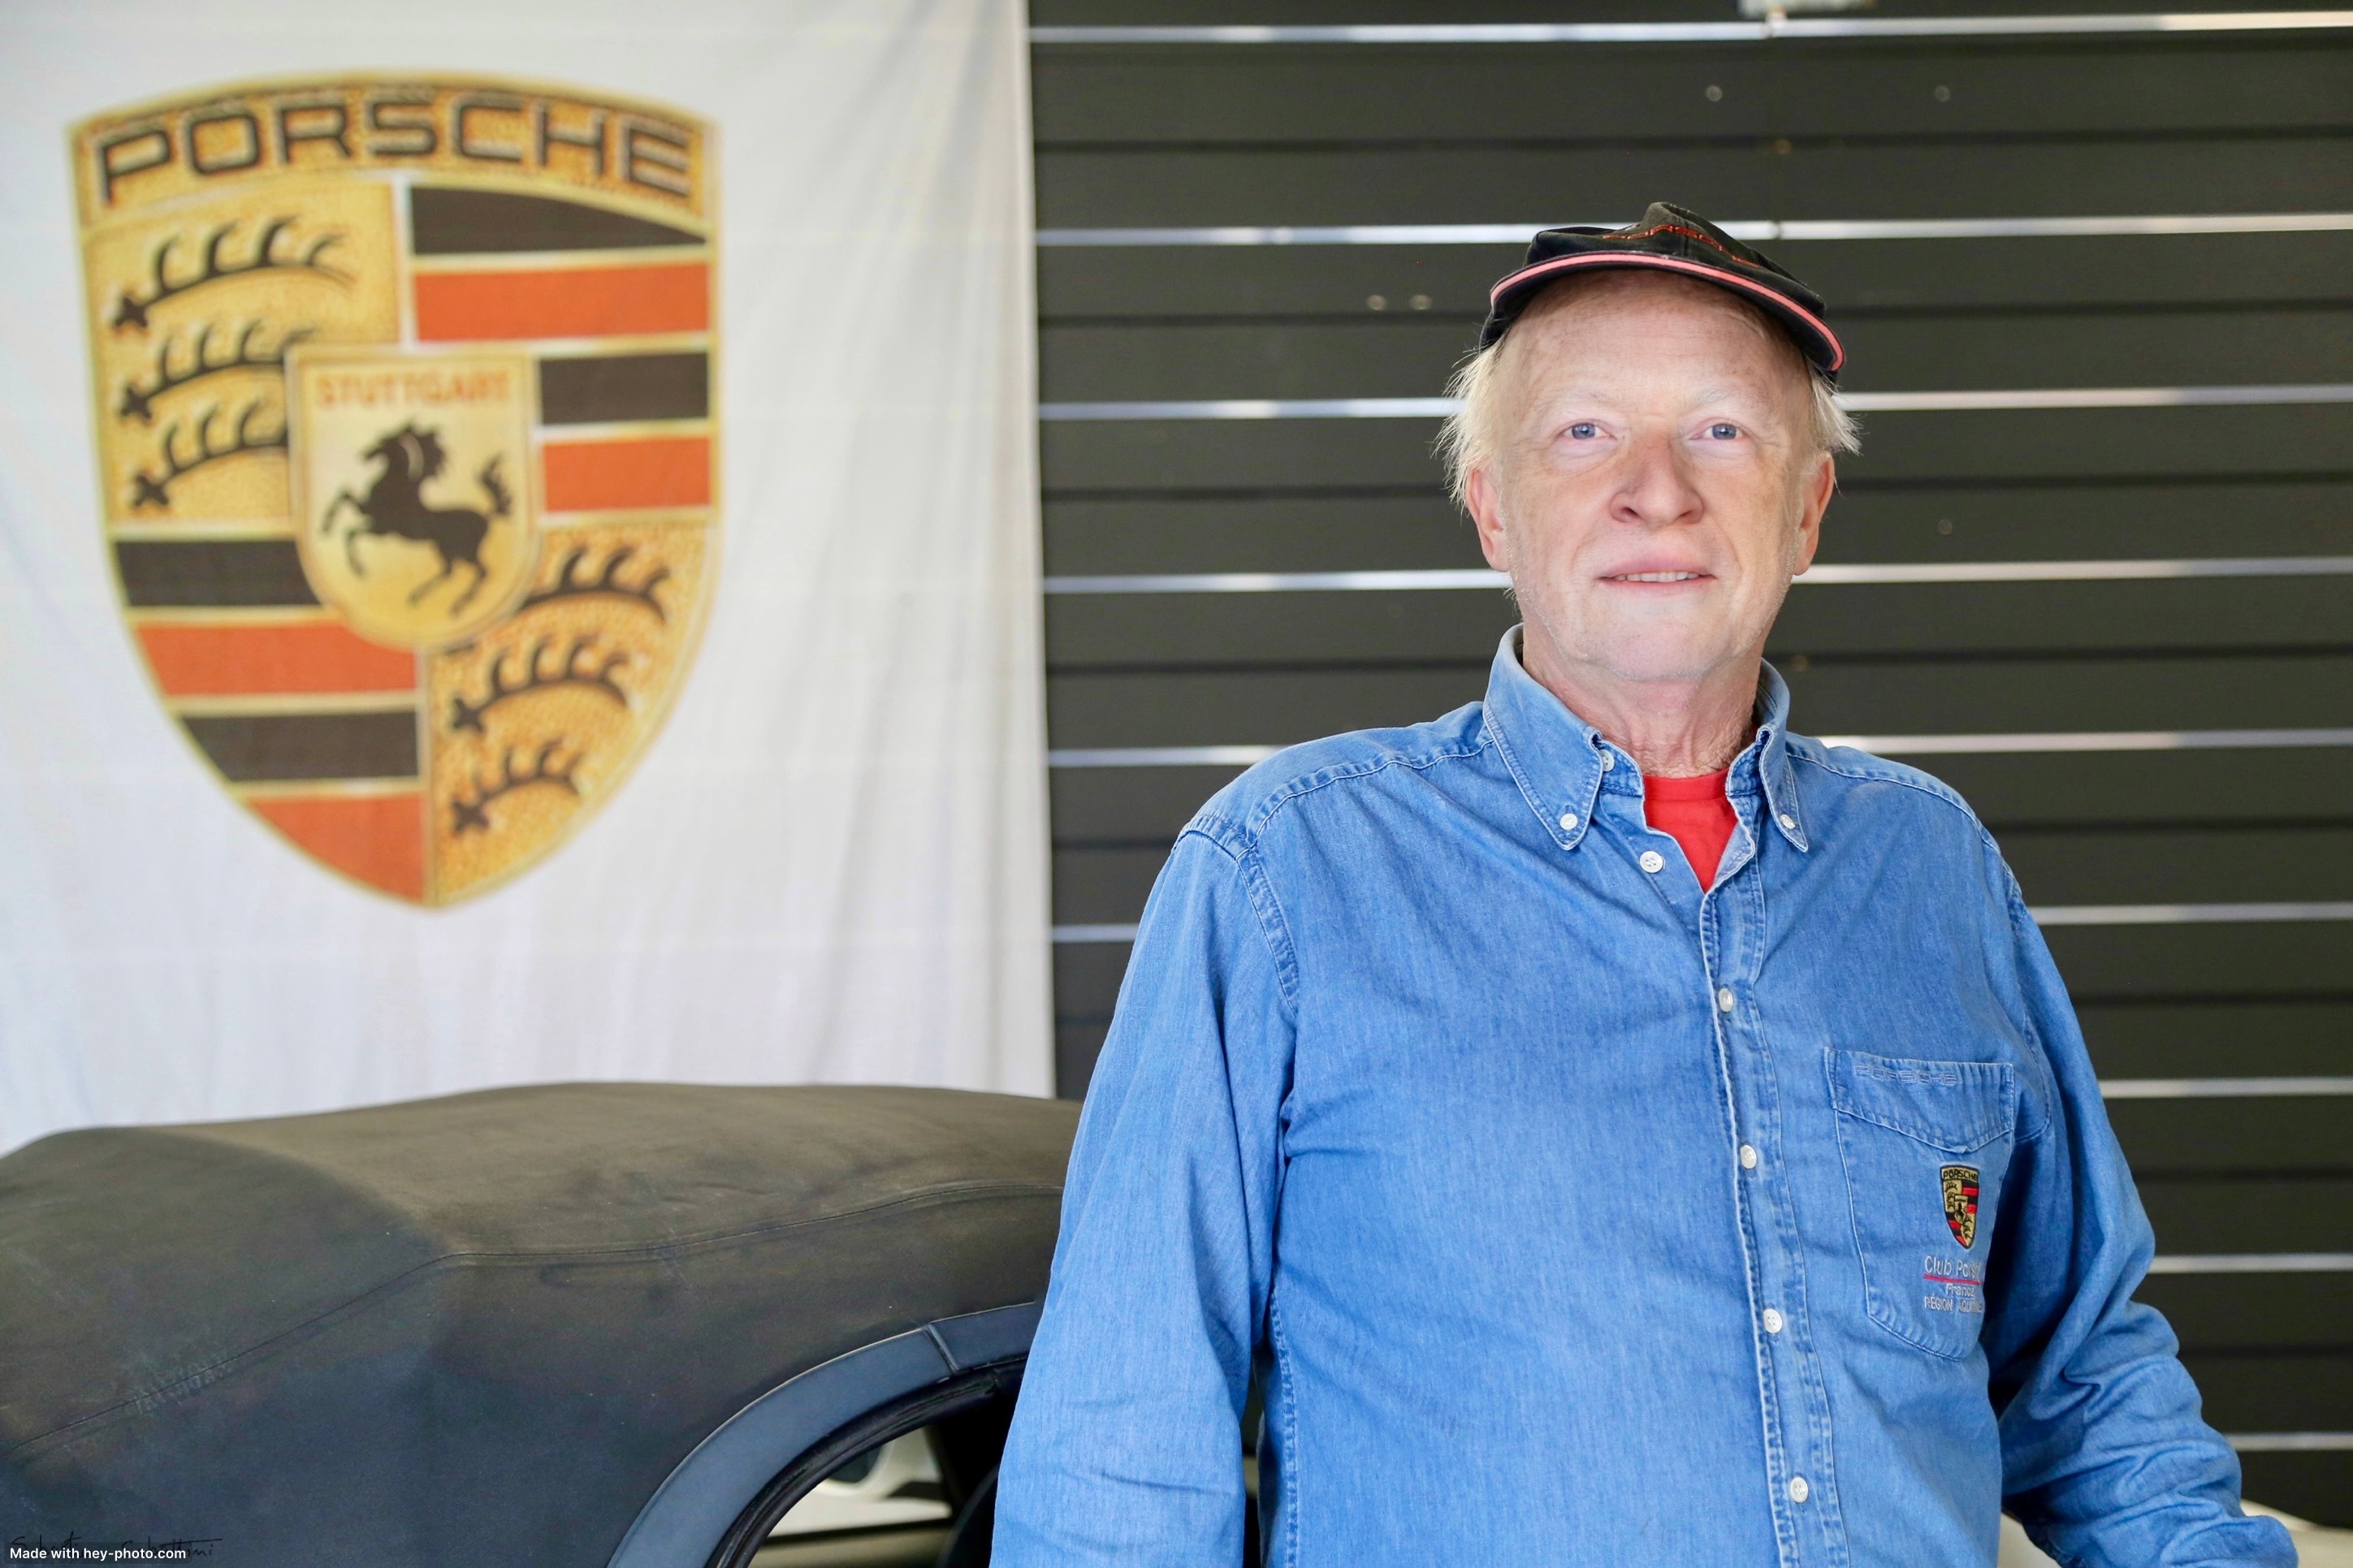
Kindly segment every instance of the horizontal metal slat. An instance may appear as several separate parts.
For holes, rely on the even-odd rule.
[[[1869,752],[1881,757],[1940,759],[2014,756],[2096,758],[2112,753],[2192,753],[2222,751],[2300,751],[2353,747],[2353,727],[2293,729],[2074,731],[1829,735],[1815,737],[1827,746]],[[1057,770],[1208,768],[1240,769],[1267,760],[1284,749],[1279,745],[1247,745],[1049,749],[1047,765]],[[2240,791],[2209,790],[2208,802],[2228,799],[2239,816]],[[2251,815],[2307,815],[2311,813],[2255,804]],[[2177,811],[2143,813],[2156,817],[2185,815]],[[2255,796],[2256,802],[2281,798],[2274,794]],[[1801,670],[1806,667],[1801,655],[1790,667]],[[2109,820],[2105,814],[2086,820]],[[1938,767],[1954,765],[1939,759]]]
[[[2281,1000],[2331,999],[2342,994],[2342,975],[2353,971],[2353,920],[2330,921],[2060,927],[2044,933],[2073,996],[2088,1004],[2258,997]],[[1133,936],[1133,926],[1106,922],[1056,928],[1055,990],[1057,1016],[1071,1022],[1108,1019]]]
[[[1482,563],[1472,526],[1434,487],[1421,494],[1345,495],[1293,498],[1049,500],[1044,510],[1045,569],[1050,574],[1181,572],[1475,568]],[[2345,486],[2346,540],[2353,545],[2353,485]],[[2292,534],[2301,542],[2312,534],[2298,529]]]
[[[1039,51],[1033,74],[1038,145],[1458,142],[1484,146],[1505,141],[1618,144],[1646,140],[1788,136],[1944,137],[2212,132],[2335,128],[2353,120],[2344,34],[2291,33],[2248,39],[2179,34],[1997,42],[1935,40],[1689,40],[1674,47],[1592,40],[1571,51],[1454,47],[1208,50],[1145,47]]]
[[[2042,560],[2353,555],[2353,483],[2271,482],[2207,484],[1970,486],[1845,490],[1833,500],[1824,528],[1821,562],[1936,564]],[[1426,493],[1233,498],[1166,497],[1050,501],[1045,508],[1046,569],[1050,576],[1249,572],[1472,570],[1483,564],[1472,524],[1433,487]]]
[[[2207,234],[1841,240],[1762,239],[1767,253],[1820,292],[1841,331],[1875,314],[1903,310],[2008,310],[2275,304],[2339,298],[2353,249],[2353,214],[2310,214],[2263,219],[2139,219],[2144,222],[2296,222],[2336,226],[2319,230]],[[1492,283],[1519,264],[1530,236],[1551,222],[1539,215],[1519,224],[1491,226],[1503,238],[1481,243],[1056,245],[1044,234],[1037,263],[1040,319],[1050,328],[1068,322],[1282,320],[1365,322],[1480,315]],[[1985,220],[1989,227],[2021,220]]]
[[[2047,930],[2064,926],[2185,923],[2312,918],[2353,921],[2353,826],[2010,833],[2002,840],[2005,855]],[[1136,921],[1170,847],[1164,840],[1059,847],[1052,855],[1053,907],[1060,924],[1102,926]]]
[[[2303,821],[2346,815],[2353,799],[2353,729],[2337,745],[2287,748],[2221,748],[2109,752],[2012,752],[1909,759],[1957,789],[1999,836],[2017,828],[2129,823],[2176,824]],[[1050,780],[1054,838],[1058,845],[1171,840],[1203,804],[1246,764],[1056,767]]]
[[[2027,914],[2047,931],[2078,927],[2129,927],[2242,926],[2283,923],[2324,923],[2334,926],[2353,922],[2353,900],[2332,900],[2104,905],[2051,905],[2029,907]],[[1134,942],[1140,928],[1134,921],[1100,921],[1052,925],[1050,940],[1056,944],[1111,944]]]
[[[1909,315],[1902,319],[1838,319],[1849,359],[1841,382],[1848,394],[1931,389],[1941,391],[2340,384],[2353,360],[2353,302],[2292,309],[2207,309],[2153,320],[2145,310]],[[1426,396],[1440,393],[1452,366],[1476,343],[1478,315],[1371,315],[1339,322],[1151,322],[1043,326],[1040,334],[1041,396],[1049,406],[1092,400],[1337,399]]]
[[[2353,931],[2346,922],[2311,924],[2061,929],[2048,933],[2049,942],[2078,1006],[2087,1015],[2216,1005],[2272,1008],[2340,1005],[2345,1000],[2344,975],[2353,972]],[[1124,939],[1055,945],[1054,994],[1057,1017],[1072,1026],[1092,1026],[1109,1020],[1130,949]],[[2288,1046],[2273,1047],[2285,1058]]]
[[[2188,1353],[2182,1358],[2203,1394],[2202,1418],[2223,1433],[2286,1432],[2343,1432],[2353,1428],[2353,1354],[2261,1352],[2237,1353]]]
[[[2328,802],[2343,826],[2168,827],[2013,830],[2001,836],[2000,846],[2032,905],[2111,906],[2345,900],[2344,908],[2353,911],[2353,801]],[[2074,923],[2093,923],[2079,915]]]
[[[2043,934],[2076,1003],[2209,999],[2335,1000],[2345,994],[2347,974],[2353,973],[2353,921],[2265,923],[2081,926],[2047,929]]]
[[[2221,1002],[2141,1004],[2093,1003],[2078,1005],[2078,1017],[2094,1060],[2102,1075],[2117,1077],[2207,1074],[2221,1071],[2289,1074],[2339,1074],[2353,1070],[2353,986],[2345,997],[2319,1001],[2241,1000]],[[2353,1248],[2353,1205],[2341,1214],[2342,1230],[2302,1245]],[[2278,1249],[2273,1242],[2248,1240],[2232,1244],[2179,1243],[2183,1250]]]
[[[1814,562],[1795,582],[1794,587],[2111,583],[2221,579],[2353,576],[2353,553],[2326,556],[2147,558],[1936,563]],[[1046,575],[1041,587],[1047,595],[1166,595],[1362,592],[1503,591],[1512,586],[1508,574],[1491,567],[1397,571],[1250,572],[1218,574]]]
[[[1838,404],[1852,415],[2056,411],[2333,405],[2353,404],[2353,382],[1853,391],[1836,394]],[[1037,413],[1041,423],[1084,422],[1415,420],[1445,418],[1459,411],[1461,400],[1446,395],[1409,395],[1296,399],[1249,398],[1040,403]]]
[[[1783,671],[1793,690],[1793,723],[1810,733],[1877,735],[2070,731],[2095,717],[2100,728],[2121,731],[2339,728],[2353,722],[2353,661],[2336,656],[2205,658],[2192,655],[2059,660],[1999,659],[1951,664],[1799,664],[1793,658]]]
[[[2353,899],[2245,900],[2219,902],[2192,900],[2099,904],[2036,905],[2027,911],[2045,931],[2069,927],[2164,926],[2304,922],[2353,923]]]
[[[1300,739],[1356,729],[1420,721],[1479,698],[1485,686],[1485,663],[1451,668],[1364,670],[1245,671],[1215,673],[1048,674],[1049,732],[1056,747],[1219,744],[1254,742],[1288,744]]]
[[[1057,848],[1051,855],[1051,894],[1058,942],[1120,938],[1074,935],[1081,931],[1097,933],[1133,927],[1144,909],[1145,899],[1170,850],[1167,841],[1115,846]]]
[[[2243,1178],[2142,1173],[2137,1181],[2162,1255],[2211,1257],[2235,1252],[2284,1255],[2315,1252],[2353,1253],[2353,1176],[2253,1176]],[[2178,1295],[2227,1300],[2247,1282],[2243,1276],[2211,1274],[2168,1276],[2165,1289]],[[2284,1290],[2312,1291],[2353,1289],[2353,1275],[2317,1274],[2277,1282]]]
[[[2338,648],[2353,646],[2353,578],[2335,576],[2091,583],[1901,584],[1830,589],[1799,586],[1786,602],[1768,645],[1775,656],[1803,651],[1810,658],[2066,652],[2131,648],[2166,651]],[[1194,668],[1260,665],[1476,660],[1491,655],[1504,630],[1522,618],[1518,606],[1497,587],[1424,593],[1284,593],[1279,598],[1250,593],[1061,595],[1049,600],[1046,627],[1048,667],[1058,673],[1104,667]]]
[[[2353,1271],[2274,1275],[2153,1273],[2135,1296],[2164,1313],[2189,1352],[2353,1351]],[[2250,1184],[2245,1196],[2253,1205],[2282,1201],[2282,1195],[2257,1196],[2263,1190]]]
[[[2340,1075],[2353,1065],[2353,998],[2321,999],[2267,998],[2219,1001],[2167,997],[2129,1002],[2094,999],[2080,1001],[2076,1010],[2094,1064],[2104,1076],[2257,1071]],[[2353,1251],[2353,1178],[2279,1178],[2272,1188],[2244,1189],[2231,1177],[2186,1176],[2143,1180],[2143,1194],[2165,1249],[2178,1253]],[[1059,945],[1055,958],[1062,1026],[1091,1053],[1099,1037],[1127,958],[1124,945]]]
[[[1050,942],[1059,945],[1113,945],[1134,942],[1140,927],[1134,921],[1058,923],[1050,928]]]
[[[1721,219],[1716,226],[1733,238],[1778,246],[1799,243],[2284,234],[2331,232],[2353,228],[2353,214],[2316,211],[2263,213],[2086,214],[1996,217]],[[1557,217],[1465,224],[1308,225],[1039,228],[1033,232],[1039,248],[1207,247],[1516,247],[1534,230],[1565,226]],[[1586,227],[1623,227],[1623,220],[1579,220]]]
[[[2322,1252],[2233,1253],[2179,1256],[2157,1255],[2148,1272],[2158,1275],[2245,1276],[2327,1274],[2353,1276],[2353,1251]]]
[[[1772,133],[1767,110],[1775,63],[1755,41],[1735,40],[1665,51],[1636,46],[1599,46],[1571,59],[1525,50],[1278,48],[1274,50],[1179,50],[1145,47],[1037,50],[1032,73],[1036,142],[1041,150],[1073,144],[1092,147],[1282,142],[1494,142],[1514,140],[1624,142],[1662,138],[1754,138]]]
[[[1887,486],[2241,481],[2271,478],[2335,481],[2346,476],[2337,455],[2353,450],[2353,403],[2295,403],[2276,406],[2169,406],[1869,414],[1864,420],[1864,451],[1841,462],[1841,486],[1851,490]],[[1439,422],[1434,418],[1126,420],[1045,424],[1039,435],[1048,499],[1070,495],[1257,493],[1383,487],[1438,489],[1441,479],[1430,448]]]
[[[1053,997],[1058,1024],[1100,1025],[1109,1023],[1131,949],[1124,943],[1057,944],[1053,952]]]
[[[2308,1521],[2338,1527],[2353,1527],[2353,1424],[2348,1424],[2330,1448],[2239,1446],[2244,1496]]]
[[[1511,22],[1417,19],[1387,23],[1249,23],[1061,26],[1032,25],[1032,46],[1103,45],[1210,46],[1482,46],[1666,44],[1837,39],[1994,38],[2183,34],[2208,35],[2338,29],[2353,25],[2353,11],[2306,9],[2146,12],[2077,10],[2063,14],[1932,15],[1914,16],[1789,16],[1768,7],[1762,16],[1736,21],[1710,16],[1672,18],[1656,14],[1623,20],[1536,18]]]
[[[2253,656],[2237,658],[2176,657],[2127,658],[1787,667],[1796,727],[1816,734],[2000,733],[2072,731],[2090,715],[2120,730],[2305,728],[2353,726],[2353,658]],[[1448,667],[1059,673],[1048,675],[1050,732],[1055,748],[1284,744],[1344,731],[1420,722],[1482,697],[1488,659]]]
[[[2353,209],[2353,147],[2332,136],[2284,135],[2185,140],[1845,143],[1779,140],[1743,147],[1629,145],[1595,157],[1572,149],[1503,144],[1467,156],[1461,148],[1089,150],[1040,148],[1036,165],[1039,227],[1491,223],[1497,214],[1544,213],[1572,198],[1578,213],[1639,213],[1663,193],[1701,213],[1775,213],[1785,218],[1961,218],[1999,212],[2024,216],[2083,215],[2086,191],[2114,213],[2336,211]]]

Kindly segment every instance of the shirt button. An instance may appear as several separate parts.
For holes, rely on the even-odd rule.
[[[1786,813],[1778,815],[1778,821],[1784,829],[1794,831],[1797,826],[1796,820],[1792,815]]]
[[[1665,863],[1662,855],[1653,850],[1645,850],[1640,855],[1638,862],[1641,868],[1648,873],[1656,874],[1662,870]]]
[[[1578,816],[1572,812],[1565,812],[1558,817],[1558,825],[1565,832],[1574,832],[1578,823]]]
[[[1743,1143],[1738,1150],[1738,1162],[1744,1169],[1754,1170],[1758,1164],[1758,1154],[1753,1146]]]
[[[1761,1316],[1762,1324],[1768,1334],[1778,1334],[1785,1325],[1783,1316],[1776,1310],[1768,1307],[1763,1310]]]
[[[1734,993],[1728,987],[1719,989],[1716,994],[1716,1004],[1720,1011],[1726,1013],[1734,1011],[1736,1004]]]
[[[1792,1476],[1788,1484],[1788,1493],[1792,1501],[1799,1503],[1805,1502],[1810,1495],[1810,1486],[1804,1476]]]
[[[1601,771],[1606,773],[1614,769],[1614,754],[1604,751],[1600,757],[1599,764]]]

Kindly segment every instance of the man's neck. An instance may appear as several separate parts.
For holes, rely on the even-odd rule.
[[[1520,654],[1524,669],[1575,713],[1632,758],[1646,776],[1700,777],[1725,770],[1756,733],[1755,710],[1762,663],[1761,651],[1731,668],[1712,670],[1694,680],[1632,681],[1608,670],[1563,658],[1545,640],[1523,634]]]

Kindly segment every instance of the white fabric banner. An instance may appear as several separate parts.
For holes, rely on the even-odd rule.
[[[504,4],[142,0],[0,10],[0,1149],[69,1125],[283,1114],[503,1084],[586,1078],[720,1082],[885,1081],[1049,1093],[1050,1057],[1026,38],[1018,0],[509,0]]]

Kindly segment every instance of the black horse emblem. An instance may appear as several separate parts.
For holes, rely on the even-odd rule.
[[[362,456],[382,468],[364,497],[340,489],[322,516],[321,533],[330,532],[342,509],[348,504],[360,515],[343,534],[348,561],[354,576],[367,575],[356,545],[363,535],[393,536],[430,545],[439,556],[440,570],[407,595],[413,605],[462,564],[471,569],[474,576],[448,608],[452,618],[460,614],[480,589],[489,574],[479,553],[491,524],[511,515],[513,499],[500,473],[500,457],[494,454],[475,477],[488,501],[488,510],[431,506],[423,498],[424,487],[444,472],[448,459],[435,430],[421,428],[413,421],[386,434]]]

